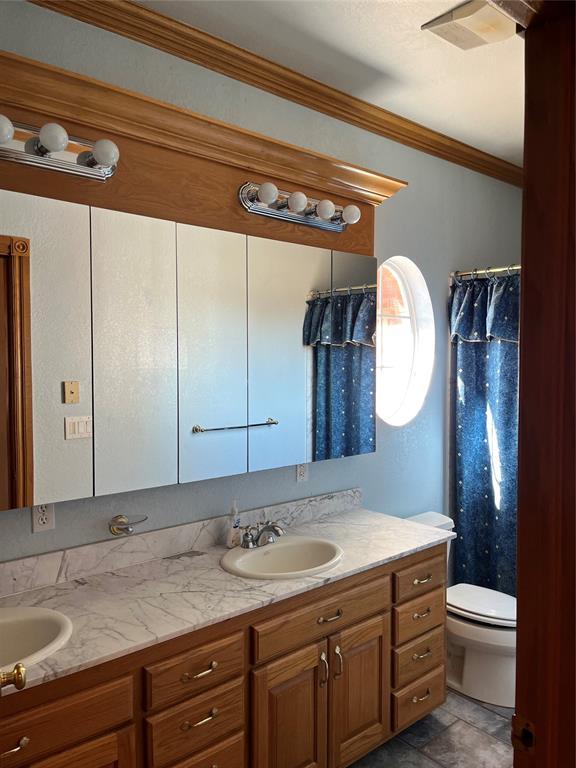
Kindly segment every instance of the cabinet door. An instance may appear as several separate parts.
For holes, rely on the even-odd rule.
[[[326,766],[327,743],[327,696],[329,671],[326,653],[326,642],[322,641],[283,657],[253,672],[253,712],[252,723],[254,768],[322,768]]]
[[[346,766],[383,742],[390,732],[390,614],[384,614],[351,627],[331,637],[329,641],[331,678],[330,683],[330,768]]]
[[[0,233],[30,239],[30,283],[34,480],[34,504],[89,497],[93,494],[92,439],[65,440],[64,420],[66,416],[92,416],[91,298],[90,293],[90,224],[88,207],[70,203],[0,190]],[[75,380],[80,381],[80,403],[65,405],[62,400],[62,381]]]
[[[177,335],[175,223],[108,210],[92,209],[93,336],[94,382],[95,493],[101,495],[177,483]]]
[[[118,732],[109,734],[43,760],[31,764],[28,768],[134,768],[134,735],[133,728],[128,728]]]
[[[229,427],[242,427],[247,424],[247,337],[246,314],[246,237],[240,234],[177,224],[179,386],[179,483],[247,472],[247,429],[221,429]],[[210,431],[204,432],[193,431],[195,424]]]
[[[276,426],[251,427],[249,431],[249,471],[255,471],[311,461],[312,453],[312,349],[303,345],[303,323],[310,291],[331,288],[331,252],[327,250],[252,237],[248,237],[248,327],[249,349],[249,422],[257,425],[271,418],[280,421]]]

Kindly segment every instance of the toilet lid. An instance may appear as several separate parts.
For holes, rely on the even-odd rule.
[[[498,591],[478,586],[467,584],[458,584],[447,588],[447,607],[450,612],[479,622],[497,626],[516,627],[516,598]]]

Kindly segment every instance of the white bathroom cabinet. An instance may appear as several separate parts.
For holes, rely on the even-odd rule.
[[[92,209],[92,260],[95,494],[100,495],[177,483],[178,424],[177,403],[177,342],[176,225],[171,222],[102,209]]]

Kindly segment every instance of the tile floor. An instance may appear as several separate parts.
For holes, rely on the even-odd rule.
[[[427,717],[407,729],[392,740],[354,764],[351,768],[513,768],[513,754],[510,739],[510,721],[514,710],[480,703],[449,690],[446,702]]]

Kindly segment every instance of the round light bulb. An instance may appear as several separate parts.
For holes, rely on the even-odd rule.
[[[306,208],[308,204],[308,200],[306,195],[299,191],[297,191],[290,194],[288,198],[288,206],[289,210],[295,213],[299,213],[303,212]]]
[[[361,211],[357,205],[351,204],[345,206],[342,212],[342,217],[343,221],[347,224],[355,224],[360,220],[361,216]]]
[[[5,116],[0,114],[0,144],[7,143],[13,139],[14,133],[14,127],[10,119]]]
[[[64,151],[67,147],[69,142],[69,138],[65,129],[57,123],[48,123],[43,126],[39,133],[39,141],[43,148],[49,152],[57,152]]]
[[[94,159],[98,165],[110,167],[115,166],[118,162],[120,154],[118,147],[115,143],[107,139],[101,139],[96,142],[92,151]]]
[[[278,198],[278,189],[276,185],[270,182],[266,182],[261,184],[258,191],[258,197],[259,201],[267,205],[273,204]]]
[[[335,206],[332,201],[327,199],[323,199],[317,204],[316,208],[316,212],[318,216],[322,219],[327,221],[331,220],[335,213]]]

